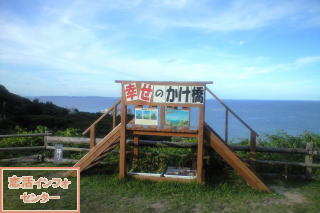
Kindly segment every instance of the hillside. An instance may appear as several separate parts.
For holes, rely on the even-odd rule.
[[[37,99],[32,101],[28,99],[12,93],[6,89],[3,85],[0,85],[0,134],[5,134],[12,133],[13,130],[17,125],[24,128],[32,130],[38,125],[42,125],[47,127],[52,130],[56,130],[70,128],[78,128],[82,130],[86,128],[95,120],[101,115],[101,113],[97,113],[79,112],[76,108],[75,110],[71,110],[61,107],[55,105],[51,102],[41,102]],[[108,116],[104,120],[101,125],[106,127],[103,129],[108,129],[111,124],[110,117]]]

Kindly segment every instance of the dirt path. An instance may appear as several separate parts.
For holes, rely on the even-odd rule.
[[[278,200],[277,199],[278,203],[287,204],[299,204],[307,202],[306,198],[300,193],[293,188],[287,188],[283,186],[275,185],[274,185],[270,187],[271,189],[272,190],[277,193],[285,196],[285,198],[283,199]]]

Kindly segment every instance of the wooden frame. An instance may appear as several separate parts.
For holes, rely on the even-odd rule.
[[[192,137],[198,137],[197,162],[197,183],[203,183],[203,146],[204,128],[205,98],[206,84],[210,84],[213,82],[183,82],[161,81],[135,81],[117,80],[116,83],[121,83],[121,122],[120,152],[119,167],[119,178],[124,178],[126,175],[126,153],[125,142],[128,132],[134,136],[134,160],[138,160],[138,156],[139,150],[138,146],[139,142],[139,136],[142,135],[167,136]],[[143,83],[165,86],[200,86],[204,88],[202,96],[202,103],[157,103],[152,101],[153,93],[151,94],[149,102],[138,100],[127,101],[125,93],[124,85],[131,84],[135,86],[137,92],[133,94],[139,97],[139,92]],[[165,107],[171,107],[175,108],[180,107],[191,110],[190,107],[195,107],[199,108],[199,115],[198,130],[192,130],[184,127],[179,129],[169,128],[164,128],[165,120]],[[147,106],[154,107],[160,106],[159,128],[155,127],[144,128],[140,126],[131,125],[127,125],[126,119],[127,113],[127,105],[134,105],[137,107]],[[163,181],[164,177],[159,178],[152,178],[150,179]],[[138,178],[149,179],[151,177],[136,177]],[[186,182],[186,179],[181,181]]]

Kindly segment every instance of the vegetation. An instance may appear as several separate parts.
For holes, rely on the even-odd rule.
[[[64,130],[70,127],[83,130],[85,129],[101,115],[101,113],[96,113],[80,112],[77,110],[71,110],[57,106],[50,102],[43,103],[36,99],[32,101],[28,99],[9,92],[4,86],[0,85],[0,134],[8,134],[16,132],[15,128],[18,126],[25,129],[32,130],[39,126],[46,126],[48,130],[55,132],[60,130]],[[105,135],[105,132],[111,129],[112,116],[106,116],[99,124],[96,134],[101,137]]]
[[[123,180],[119,180],[115,171],[111,164],[95,167],[85,172],[81,176],[81,212],[85,213],[94,211],[97,212],[119,213],[126,212],[152,212],[156,213],[175,212],[240,212],[253,212],[298,213],[302,212],[317,213],[320,207],[319,198],[320,182],[288,181],[282,181],[278,180],[266,182],[275,192],[273,193],[257,192],[244,184],[230,183],[226,183],[200,185],[195,183],[186,184],[173,182],[155,182],[135,180],[130,178]],[[54,208],[65,207],[66,202],[71,204],[72,196],[66,196],[67,201],[61,202],[49,201],[48,204]],[[11,201],[9,204],[11,208],[21,208],[24,206]],[[16,164],[14,166],[36,166],[34,164]],[[38,164],[37,166],[55,166],[52,164]],[[13,197],[19,195],[17,190],[10,195]]]
[[[206,149],[204,155],[204,161],[207,185],[189,184],[149,182],[129,179],[123,180],[117,180],[118,160],[118,153],[112,153],[105,158],[102,164],[84,172],[81,177],[81,194],[82,212],[91,212],[93,208],[98,212],[267,212],[318,212],[320,207],[319,200],[320,181],[301,182],[275,180],[267,182],[269,186],[275,186],[276,193],[270,194],[258,192],[248,187],[220,157],[211,149]],[[51,103],[41,103],[37,100],[31,101],[8,92],[4,87],[0,85],[0,134],[17,133],[21,134],[28,133],[39,133],[51,130],[55,135],[64,136],[81,136],[81,132],[101,114],[97,113],[70,112],[69,110],[56,106]],[[195,168],[196,156],[196,149],[163,148],[141,147],[139,151],[141,156],[138,162],[132,162],[133,155],[128,157],[129,170],[144,172],[161,172],[169,165]],[[283,132],[277,134],[266,135],[258,139],[257,146],[300,148],[305,148],[307,143],[312,142],[320,148],[320,134],[306,133],[294,137]],[[36,137],[32,138],[12,138],[0,139],[0,147],[29,146],[36,146],[43,145],[43,137]],[[258,153],[256,158],[261,159],[304,162],[304,155],[294,154],[280,154]],[[41,151],[0,152],[0,159],[28,155],[41,154],[47,156],[52,155],[52,150]],[[111,127],[111,117],[106,116],[101,125],[97,127],[98,137],[104,136]],[[284,166],[277,166],[257,165],[256,170],[260,172],[280,172],[284,171]],[[24,164],[0,163],[0,166],[56,166],[53,164]],[[167,140],[197,143],[196,138],[162,138],[160,140]],[[80,159],[84,153],[65,152],[63,157]],[[300,174],[305,172],[305,167],[298,168],[293,166],[289,168],[290,173]],[[245,152],[237,152],[242,158],[249,158],[249,154]],[[244,140],[237,145],[249,145],[249,140]],[[146,136],[141,139],[157,139],[157,137]],[[314,158],[314,163],[320,163],[319,156]],[[319,168],[315,174],[316,179],[320,177]],[[55,207],[59,208],[62,204],[56,203]]]

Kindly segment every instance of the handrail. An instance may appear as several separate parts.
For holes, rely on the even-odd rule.
[[[14,134],[4,135],[0,135],[0,138],[5,138],[20,137],[31,137],[46,136],[50,136],[53,134],[51,133],[33,133],[29,134]]]
[[[82,135],[86,134],[88,131],[98,123],[107,115],[112,111],[116,108],[115,107],[121,103],[121,99],[120,99],[114,104],[104,113],[94,122],[82,133]]]
[[[208,88],[205,89],[220,103],[230,112],[245,126],[252,132],[257,136],[259,136],[259,134],[254,130],[244,121],[232,110],[220,99]]]
[[[258,135],[259,137],[259,134],[254,130],[244,121],[232,110],[220,99],[208,88],[205,89],[218,101],[218,102],[224,106],[226,110],[225,119],[225,140],[224,140],[227,145],[228,141],[228,113],[230,112],[246,127],[250,130],[250,162],[252,167],[256,166],[255,165],[256,159],[256,140]]]

